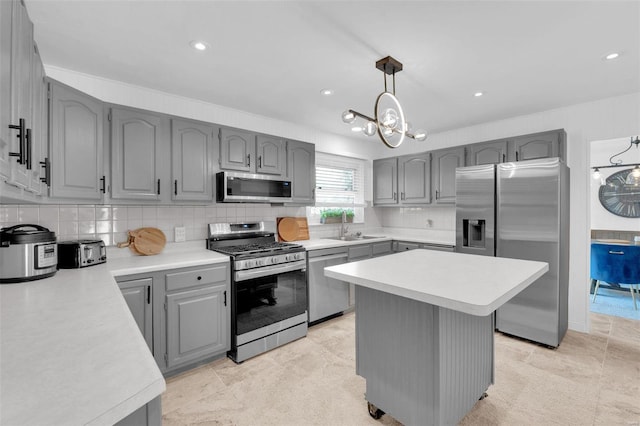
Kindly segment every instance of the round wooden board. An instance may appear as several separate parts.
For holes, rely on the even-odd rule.
[[[292,217],[285,217],[280,220],[278,224],[278,233],[281,240],[286,241],[292,241],[296,240],[299,232],[299,226],[296,219]]]
[[[137,229],[133,235],[133,241],[132,245],[137,253],[145,255],[154,255],[160,253],[163,249],[166,243],[166,236],[159,228],[146,227]]]

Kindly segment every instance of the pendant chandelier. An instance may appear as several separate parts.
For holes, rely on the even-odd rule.
[[[368,116],[351,109],[346,110],[342,115],[342,120],[348,124],[354,124],[357,118],[365,120],[365,122],[361,129],[364,134],[368,136],[372,136],[377,133],[380,138],[388,147],[393,148],[399,147],[406,137],[421,141],[425,140],[427,136],[426,132],[420,129],[412,132],[405,118],[403,110],[398,100],[395,95],[395,74],[403,69],[403,64],[389,56],[381,59],[376,62],[376,68],[382,71],[384,75],[384,91],[377,97],[374,109],[374,118]],[[393,92],[387,91],[387,75],[391,75],[393,83]]]
[[[640,137],[636,136],[635,140],[631,136],[629,147],[622,151],[611,156],[609,160],[610,165],[600,166],[594,166],[593,178],[597,180],[602,179],[600,169],[619,167],[627,167],[634,166],[632,170],[628,174],[625,180],[625,185],[640,186],[640,164],[622,164],[622,160],[618,160],[614,161],[613,158],[618,156],[630,150],[635,145],[636,149],[640,143]]]

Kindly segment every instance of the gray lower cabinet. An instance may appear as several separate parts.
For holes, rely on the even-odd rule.
[[[115,424],[117,426],[158,426],[162,425],[161,397],[158,396],[145,405],[143,406]]]
[[[308,266],[307,270],[308,278],[308,290],[309,292],[308,303],[309,322],[312,323],[342,312],[349,307],[349,283],[324,276],[324,268],[327,267],[347,263],[348,259],[348,249],[345,247],[337,248],[312,250],[308,252]]]
[[[465,166],[465,151],[464,147],[456,147],[454,148],[439,150],[431,152],[432,156],[432,172],[434,192],[434,204],[455,204],[455,168]]]
[[[51,170],[50,197],[92,201],[98,202],[102,200],[106,184],[103,169],[104,162],[103,145],[103,106],[102,102],[84,93],[51,79],[49,85],[50,108],[49,112],[50,158]]]
[[[171,172],[173,189],[171,199],[178,201],[213,201],[213,166],[212,161],[214,153],[214,139],[218,132],[217,127],[204,123],[181,119],[171,119]]]
[[[404,241],[393,241],[393,252],[398,252],[416,249],[424,249],[442,251],[454,252],[454,246],[439,244],[424,243],[420,243]]]
[[[111,124],[111,199],[130,199],[138,201],[168,201],[170,189],[173,189],[169,182],[170,158],[170,120],[168,116],[135,109],[118,106],[112,107],[109,116]]]
[[[315,166],[315,146],[314,144],[297,141],[287,141],[287,178],[292,181],[292,204],[313,205],[315,202],[315,187],[316,183]]]
[[[168,371],[189,363],[225,352],[230,349],[230,308],[229,269],[226,264],[203,268],[192,268],[173,272],[166,274],[166,365]]]
[[[125,300],[134,318],[152,353],[154,352],[153,343],[153,313],[152,304],[153,278],[149,277],[127,281],[119,281],[118,284]]]

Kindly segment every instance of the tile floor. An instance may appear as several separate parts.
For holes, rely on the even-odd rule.
[[[368,415],[364,398],[365,380],[355,374],[355,315],[350,313],[311,328],[307,337],[237,365],[228,359],[221,359],[167,380],[167,390],[162,396],[163,425],[399,425],[387,414],[377,421]],[[496,333],[496,383],[488,389],[489,397],[477,403],[460,425],[640,425],[640,321],[596,314],[592,314],[592,329],[590,334],[569,331],[558,349],[554,350],[515,338]]]

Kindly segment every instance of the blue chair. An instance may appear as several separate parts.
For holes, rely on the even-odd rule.
[[[601,281],[611,284],[624,284],[629,286],[634,305],[634,309],[638,310],[635,295],[636,291],[640,297],[640,289],[638,285],[640,282],[640,246],[633,245],[604,244],[595,242],[591,244],[591,267],[590,267],[592,283],[595,287],[593,302],[595,302],[599,286]]]

